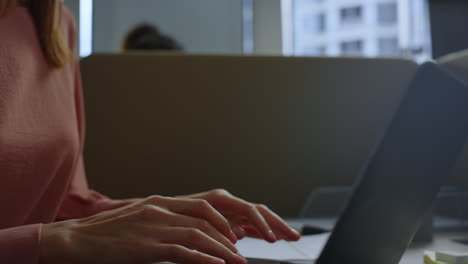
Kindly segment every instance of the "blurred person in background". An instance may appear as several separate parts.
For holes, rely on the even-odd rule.
[[[238,239],[247,236],[259,238],[272,242],[282,239],[289,241],[298,240],[301,235],[289,228],[283,220],[265,206],[248,202],[234,196],[223,190],[214,190],[203,193],[178,197],[151,196],[143,199],[113,200],[88,188],[82,157],[84,137],[84,113],[79,68],[76,56],[76,30],[72,16],[60,0],[0,0],[0,213],[0,263],[17,264],[81,264],[90,263],[139,264],[167,261],[176,263],[247,264],[234,245]]]
[[[182,46],[174,39],[167,35],[161,33],[156,26],[147,23],[138,25],[127,33],[123,41],[122,46],[123,51],[134,51],[138,50],[147,51],[157,50],[164,51],[183,51]]]

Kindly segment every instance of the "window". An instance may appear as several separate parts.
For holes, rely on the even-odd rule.
[[[340,20],[342,24],[356,23],[362,21],[362,7],[360,6],[354,6],[352,7],[348,7],[340,9]]]
[[[379,3],[377,7],[378,9],[377,15],[378,23],[378,24],[383,25],[392,25],[397,23],[397,5],[394,1],[393,3]]]
[[[352,56],[361,55],[363,54],[363,41],[361,40],[356,40],[352,41],[345,41],[340,43],[341,54],[344,55]]]
[[[400,55],[400,51],[399,47],[398,38],[396,37],[392,37],[388,38],[378,38],[379,55],[384,56],[396,56]]]
[[[326,25],[325,14],[305,14],[303,18],[303,29],[302,31],[306,33],[321,33],[325,32],[326,28]]]
[[[79,11],[80,15],[79,20],[79,40],[80,38],[79,47],[79,54],[81,57],[85,57],[91,54],[93,49],[92,43],[93,41],[92,34],[93,36],[93,0],[81,0],[80,2]]]
[[[427,0],[411,0],[407,1],[391,0],[281,0],[290,4],[291,11],[286,17],[283,13],[283,20],[288,22],[290,34],[282,36],[292,45],[286,55],[320,55],[322,51],[327,56],[351,55],[356,56],[402,56],[419,61],[429,58],[431,50]],[[416,48],[423,47],[423,52],[417,54],[403,51]]]
[[[300,5],[315,4],[320,3],[326,0],[296,0],[296,4]]]
[[[253,0],[243,0],[243,11],[242,9],[243,15],[243,53],[246,54],[252,54],[254,51],[254,35],[253,22],[254,24],[253,18],[254,20],[253,13]]]

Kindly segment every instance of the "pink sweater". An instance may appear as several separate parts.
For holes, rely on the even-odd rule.
[[[95,192],[88,189],[83,166],[82,155],[84,132],[84,117],[79,70],[77,62],[68,63],[63,69],[57,70],[51,69],[44,58],[31,16],[26,8],[11,8],[0,19],[0,213],[0,263],[11,264],[38,264],[41,223],[49,223],[53,221],[84,217],[106,210],[115,208],[129,203],[131,201],[113,201]],[[67,8],[62,8],[62,28],[64,38],[75,54],[75,28],[73,19]]]

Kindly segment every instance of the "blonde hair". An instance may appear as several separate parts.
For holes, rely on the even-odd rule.
[[[14,7],[21,3],[28,9],[36,26],[39,40],[46,59],[49,65],[56,68],[63,67],[71,58],[70,51],[65,42],[60,32],[60,25],[59,4],[63,0],[32,0],[19,2],[18,0],[0,0],[0,15],[6,12],[7,8]]]

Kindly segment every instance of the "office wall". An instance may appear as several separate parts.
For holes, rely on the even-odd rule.
[[[466,26],[468,22],[468,16],[466,15],[468,11],[468,1],[448,0],[430,0],[430,14],[431,18],[433,55],[436,58],[455,52],[463,50],[468,48],[468,36],[466,33]]]
[[[141,22],[149,22],[157,24],[163,32],[171,35],[181,42],[187,51],[199,53],[242,53],[242,0],[140,0],[136,1],[120,0],[100,0],[94,2],[94,24],[93,43],[95,52],[107,52],[119,50],[122,36],[134,25]]]

